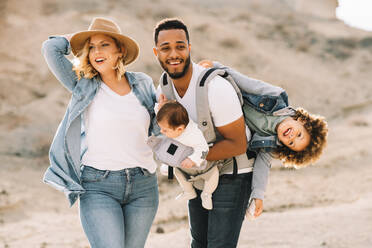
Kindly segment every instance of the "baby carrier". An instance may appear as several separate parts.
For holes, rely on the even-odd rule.
[[[244,116],[246,116],[244,107],[247,104],[256,108],[257,100],[261,101],[258,105],[259,111],[267,112],[268,111],[274,111],[289,105],[288,104],[288,98],[284,90],[278,87],[273,86],[266,83],[243,76],[240,80],[234,80],[232,76],[225,69],[211,68],[203,71],[199,77],[197,82],[196,91],[197,121],[198,126],[209,145],[222,139],[222,137],[215,126],[214,126],[209,107],[208,94],[208,83],[216,76],[221,76],[229,82],[235,90],[241,104]],[[162,91],[168,100],[174,100],[175,96],[172,84],[166,73],[163,73],[159,83],[162,89]],[[243,154],[228,160],[208,162],[205,171],[216,165],[223,166],[233,166],[233,176],[237,175],[238,167],[237,159],[241,159],[245,154]],[[260,148],[265,147],[275,146],[275,139],[269,139],[266,136],[264,140],[260,140],[259,144],[254,144],[254,147]],[[250,158],[256,157],[256,152],[248,148],[246,154],[249,160]],[[172,168],[170,167],[168,171],[168,177],[172,178]],[[163,153],[171,147],[162,147]],[[238,164],[244,169],[244,165]],[[184,148],[179,149],[183,150]]]

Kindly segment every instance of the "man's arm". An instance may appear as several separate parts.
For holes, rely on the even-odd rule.
[[[217,127],[217,129],[223,137],[224,139],[214,144],[210,149],[206,159],[210,161],[230,158],[234,156],[239,155],[246,152],[247,146],[247,142],[246,138],[245,129],[244,117],[242,115],[240,118],[233,122],[223,126]]]

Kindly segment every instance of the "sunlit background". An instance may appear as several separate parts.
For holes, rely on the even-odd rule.
[[[338,0],[340,6],[336,10],[336,16],[350,26],[370,31],[372,31],[372,0]]]

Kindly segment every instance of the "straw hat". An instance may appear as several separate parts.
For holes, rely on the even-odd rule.
[[[134,61],[138,57],[139,51],[139,47],[136,41],[131,38],[127,36],[123,35],[119,27],[116,23],[111,20],[104,18],[98,17],[93,19],[87,31],[78,32],[73,35],[70,40],[71,48],[74,55],[77,56],[80,51],[84,46],[85,42],[93,35],[98,34],[102,34],[110,36],[114,38],[124,45],[125,48],[124,55],[125,66],[126,65]]]

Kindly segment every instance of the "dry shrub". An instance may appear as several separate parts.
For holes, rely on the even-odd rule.
[[[194,30],[195,31],[201,33],[202,33],[206,32],[209,28],[209,24],[205,23],[203,24],[201,24],[195,27]]]
[[[230,48],[234,49],[240,47],[240,43],[238,39],[234,38],[226,38],[222,40],[218,43],[223,47],[226,48]]]
[[[251,20],[252,19],[250,14],[246,13],[241,13],[231,18],[231,21],[234,22],[244,21],[245,22],[250,22]]]
[[[166,18],[170,18],[176,16],[177,16],[173,10],[164,8],[158,11],[153,12],[152,16],[154,20],[160,20]]]

